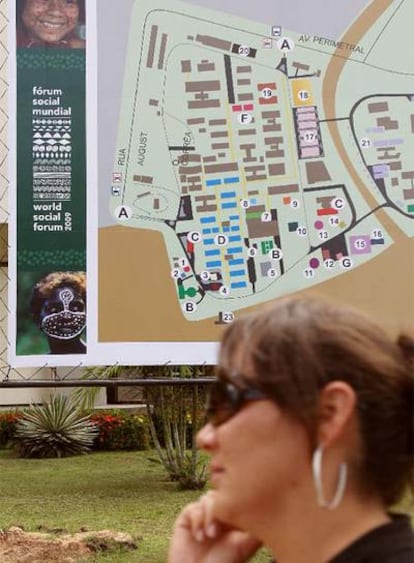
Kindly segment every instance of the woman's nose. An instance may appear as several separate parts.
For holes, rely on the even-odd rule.
[[[209,422],[202,427],[197,434],[196,441],[198,448],[202,449],[206,451],[210,451],[215,448],[217,441],[216,434],[217,432],[215,427]]]
[[[61,12],[62,10],[62,0],[49,0],[48,5],[48,11],[51,12]]]

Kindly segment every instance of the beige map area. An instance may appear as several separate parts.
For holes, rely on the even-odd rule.
[[[162,235],[153,231],[136,230],[118,226],[102,228],[99,233],[99,342],[173,341],[217,341],[224,327],[214,325],[210,319],[190,323],[186,321],[177,301],[174,283],[170,275],[170,266]],[[406,237],[385,213],[381,212],[381,220],[394,240],[394,244],[374,260],[333,279],[302,292],[308,295],[317,295],[351,304],[362,309],[394,332],[410,325],[414,316],[413,282],[414,278],[414,239]],[[367,28],[373,24],[391,4],[393,0],[374,0],[347,32],[342,41],[357,45]],[[335,116],[335,90],[338,79],[347,61],[342,52],[340,57],[333,57],[325,76],[324,87],[324,103],[326,115]],[[352,177],[371,208],[375,206],[371,195],[346,154],[336,122],[330,122],[330,129],[336,147]],[[247,308],[236,312],[236,316],[248,312]],[[149,260],[150,256],[156,256],[157,260]]]
[[[100,259],[99,328],[98,341],[105,342],[169,341],[217,341],[223,329],[223,326],[213,326],[211,319],[189,323],[184,317],[177,301],[174,283],[170,276],[170,267],[162,235],[153,231],[135,230],[124,227],[109,227],[99,230]],[[414,277],[414,239],[405,238],[389,248],[374,260],[333,279],[302,292],[307,295],[322,296],[354,305],[370,314],[392,331],[411,325],[414,317],[413,281]],[[237,312],[235,316],[248,312],[247,308]],[[148,256],[158,256],[156,261],[148,260]],[[133,286],[129,280],[134,280]]]

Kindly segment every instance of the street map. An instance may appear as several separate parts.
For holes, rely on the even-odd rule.
[[[211,319],[214,324],[232,323],[236,311],[342,276],[376,258],[394,244],[414,235],[414,96],[412,52],[408,45],[414,14],[413,0],[372,0],[339,39],[286,29],[277,17],[267,25],[173,0],[138,0],[133,8],[111,186],[107,193],[114,223],[134,229],[156,230],[162,233],[170,266],[170,279],[185,320]]]

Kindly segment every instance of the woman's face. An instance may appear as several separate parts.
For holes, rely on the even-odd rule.
[[[210,469],[211,484],[215,490],[215,512],[217,517],[230,525],[246,528],[253,522],[263,517],[267,508],[273,512],[277,510],[283,513],[287,505],[294,499],[300,498],[305,489],[310,490],[310,461],[311,457],[309,440],[305,428],[297,421],[280,409],[274,401],[266,399],[248,401],[232,418],[217,427],[210,423],[200,430],[197,444],[211,456]]]
[[[26,0],[25,6],[22,15],[22,21],[32,36],[48,43],[56,43],[63,39],[75,29],[78,23],[79,13],[79,9],[77,0]]]

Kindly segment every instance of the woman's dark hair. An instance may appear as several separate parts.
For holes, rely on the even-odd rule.
[[[26,0],[16,0],[16,17],[17,25],[19,26],[23,26],[22,22],[21,17],[23,11],[26,3]],[[77,0],[77,2],[79,10],[79,24],[85,23],[85,0]]]
[[[54,272],[47,275],[38,282],[33,288],[30,306],[32,314],[37,323],[39,320],[43,304],[46,299],[50,298],[55,290],[60,287],[66,286],[70,286],[76,290],[82,298],[85,303],[86,301],[86,273],[81,271],[68,271],[64,272]]]
[[[414,392],[414,338],[401,334],[394,342],[381,327],[353,308],[316,299],[288,298],[279,300],[272,305],[240,318],[230,325],[223,336],[218,370],[231,371],[236,354],[246,368],[245,375],[273,397],[278,405],[304,424],[309,434],[312,445],[316,445],[319,391],[330,381],[339,380],[346,382],[355,390],[357,397],[357,409],[363,449],[359,470],[360,485],[365,492],[377,492],[388,506],[399,500],[413,480],[414,421],[413,416]]]

